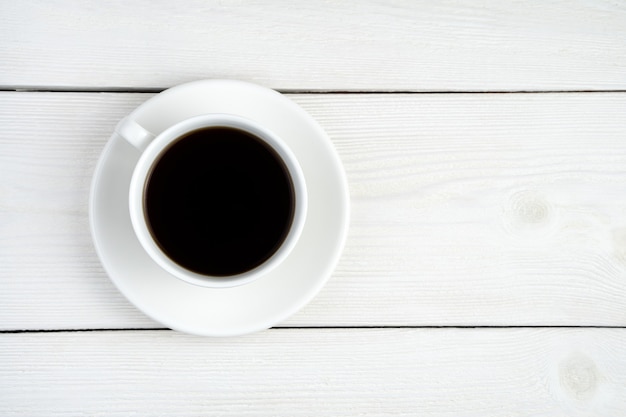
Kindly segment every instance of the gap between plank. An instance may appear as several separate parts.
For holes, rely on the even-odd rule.
[[[275,89],[281,93],[288,94],[351,94],[357,95],[362,94],[472,94],[569,94],[592,93],[626,93],[625,89],[605,90],[463,90],[459,91],[437,90],[428,91],[402,90],[336,90],[332,89],[322,90]],[[161,92],[168,88],[154,87],[141,88],[127,87],[108,87],[104,88],[86,87],[7,87],[0,86],[0,92],[23,92],[40,93],[44,92],[61,93],[147,93],[152,94]]]
[[[626,329],[626,326],[578,325],[542,325],[532,326],[528,325],[510,326],[491,326],[487,325],[483,326],[412,326],[408,325],[392,326],[379,326],[374,325],[370,326],[293,326],[273,327],[267,330],[302,330],[343,329],[536,329],[555,329],[577,328],[586,329]],[[46,333],[61,333],[84,332],[117,332],[140,331],[174,331],[168,328],[112,328],[90,329],[31,329],[9,330],[0,330],[0,334]]]

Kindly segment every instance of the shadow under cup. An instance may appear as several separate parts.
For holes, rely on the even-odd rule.
[[[197,276],[228,281],[264,268],[283,246],[293,228],[298,201],[294,181],[289,168],[277,150],[261,137],[240,128],[228,126],[209,126],[197,128],[171,141],[155,158],[147,174],[143,191],[143,213],[149,233],[161,252],[175,264]]]

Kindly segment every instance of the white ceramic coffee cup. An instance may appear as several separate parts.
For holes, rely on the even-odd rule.
[[[130,217],[135,234],[148,255],[162,268],[178,278],[192,284],[207,287],[221,288],[242,285],[253,281],[262,276],[281,263],[286,258],[297,242],[305,222],[307,207],[307,192],[303,173],[293,153],[278,136],[252,120],[229,114],[207,114],[193,117],[179,122],[157,135],[151,133],[129,117],[122,120],[116,128],[116,132],[134,146],[142,153],[134,169],[130,185],[129,198]],[[192,131],[210,127],[229,127],[245,131],[264,141],[268,145],[279,155],[287,169],[292,182],[295,200],[293,220],[286,237],[276,252],[265,262],[253,269],[240,274],[223,277],[205,275],[186,269],[169,258],[161,249],[151,234],[144,207],[144,202],[146,185],[153,166],[172,143]]]

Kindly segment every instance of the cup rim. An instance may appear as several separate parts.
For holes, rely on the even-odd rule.
[[[303,172],[294,154],[284,142],[274,133],[250,119],[230,114],[216,113],[195,116],[177,123],[157,135],[141,154],[132,174],[129,191],[129,208],[131,221],[135,234],[143,248],[154,261],[162,268],[179,279],[198,286],[217,288],[228,288],[246,284],[256,280],[276,267],[287,257],[296,244],[304,226],[308,204],[306,186]],[[214,276],[202,274],[186,269],[168,257],[153,239],[147,220],[143,202],[146,182],[153,166],[165,150],[179,138],[192,131],[208,127],[230,127],[245,131],[261,139],[277,153],[287,168],[293,186],[295,203],[292,223],[287,235],[277,250],[264,262],[258,266],[242,273],[229,276]]]

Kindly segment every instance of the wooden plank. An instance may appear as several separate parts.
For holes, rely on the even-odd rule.
[[[284,324],[292,326],[366,325],[578,325],[622,326],[626,325],[626,117],[626,94],[583,94],[291,95],[327,129],[343,160],[349,178],[352,206],[351,230],[343,256],[331,281],[314,301]],[[150,94],[36,93],[0,93],[0,250],[0,325],[2,329],[159,327],[129,305],[108,280],[94,252],[88,230],[87,203],[90,180],[96,161],[116,122]]]
[[[504,1],[496,0],[435,2],[426,0],[363,1],[356,5],[351,2],[305,1],[278,2],[269,0],[242,2],[238,0],[188,0],[184,2],[122,1],[17,1],[1,0],[0,5],[0,86],[7,88],[162,88],[201,78],[238,78],[285,90],[501,91],[522,90],[626,90],[626,5],[613,1]]]
[[[209,340],[168,331],[13,334],[0,334],[0,413],[8,417],[99,415],[186,416],[209,415],[232,416],[355,416],[416,415],[429,417],[454,415],[473,416],[618,416],[626,414],[626,329],[417,329],[319,330],[272,330],[248,337]]]

